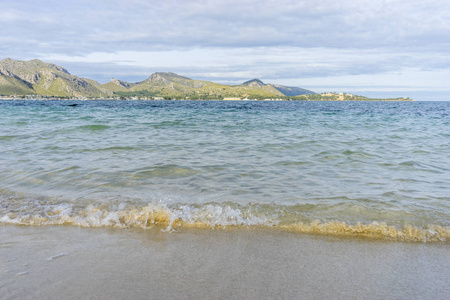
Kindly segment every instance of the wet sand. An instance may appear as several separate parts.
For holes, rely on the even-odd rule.
[[[200,230],[186,229],[169,233],[158,230],[95,228],[81,228],[65,226],[33,227],[8,226],[0,226],[0,298],[5,299],[178,299],[447,299],[450,292],[450,248],[448,244],[434,243],[407,243],[362,239],[304,235],[268,230]]]

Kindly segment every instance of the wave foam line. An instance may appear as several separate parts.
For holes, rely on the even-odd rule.
[[[339,235],[337,236],[358,236],[392,240],[410,242],[446,242],[450,241],[450,227],[445,227],[437,225],[430,225],[426,228],[420,228],[410,225],[406,225],[402,228],[399,228],[382,223],[374,222],[370,224],[362,224],[358,223],[354,225],[348,224],[344,222],[328,222],[324,223],[317,221],[308,224],[303,222],[284,225],[280,225],[279,228],[288,231],[310,234]]]
[[[76,209],[73,205],[61,204],[54,206],[49,206],[43,211],[33,214],[26,214],[8,213],[0,218],[0,223],[23,225],[74,225],[84,227],[139,227],[144,228],[154,226],[165,226],[167,230],[181,226],[192,227],[246,226],[270,224],[271,222],[268,218],[252,212],[250,207],[246,212],[230,206],[208,205],[197,207],[186,205],[175,208],[168,208],[162,205],[153,206],[151,205],[141,208],[132,208],[127,210],[121,209],[112,211],[106,208],[90,206],[84,209]]]
[[[197,207],[186,205],[175,208],[169,208],[163,205],[150,205],[140,208],[136,208],[112,210],[102,207],[89,206],[83,209],[76,208],[72,205],[66,204],[45,207],[44,211],[32,214],[26,214],[8,213],[0,218],[0,223],[32,226],[49,225],[68,225],[84,227],[151,228],[158,227],[166,231],[170,231],[176,228],[210,228],[263,227],[298,233],[343,236],[358,236],[412,242],[450,242],[450,227],[431,225],[426,228],[421,228],[409,225],[399,228],[382,223],[374,222],[370,224],[362,224],[358,223],[354,225],[343,222],[324,222],[314,221],[310,223],[298,222],[283,223],[279,215],[269,216],[263,211],[251,206],[237,208],[229,206],[222,206],[215,204],[210,204]]]

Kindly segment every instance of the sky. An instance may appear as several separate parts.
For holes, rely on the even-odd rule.
[[[36,58],[63,66],[72,74],[93,79],[103,83],[115,78],[131,82],[142,81],[155,72],[172,72],[195,79],[208,80],[228,84],[238,84],[256,77],[266,82],[306,88],[318,92],[344,92],[373,97],[409,97],[416,100],[450,100],[450,2],[446,0],[241,0],[83,0],[76,1],[47,0],[1,0],[0,5],[0,60],[7,57],[19,60],[28,60]]]

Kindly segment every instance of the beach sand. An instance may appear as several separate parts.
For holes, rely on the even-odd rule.
[[[163,232],[159,229],[144,230],[140,229],[82,228],[68,226],[28,227],[4,225],[0,227],[0,298],[5,299],[241,299],[447,299],[450,294],[450,248],[448,244],[434,243],[406,243],[365,239],[304,235],[270,230],[250,229],[228,230],[216,229],[185,229],[173,232]]]

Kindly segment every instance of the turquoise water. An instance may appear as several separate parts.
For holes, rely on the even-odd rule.
[[[261,226],[298,228],[315,224],[325,225],[338,222],[350,226],[369,225],[377,227],[386,226],[400,230],[411,226],[427,236],[448,240],[450,220],[450,102],[258,102],[186,101],[1,101],[0,110],[0,222],[18,224],[71,224],[81,226],[154,226],[159,223],[169,230],[176,226]]]

